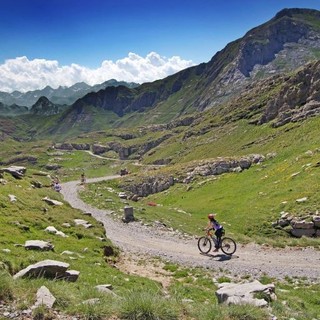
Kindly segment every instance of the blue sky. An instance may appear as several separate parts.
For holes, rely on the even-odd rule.
[[[295,7],[320,9],[320,0],[187,0],[30,0],[0,0],[0,21],[1,46],[0,55],[0,91],[19,90],[24,91],[43,87],[48,84],[54,87],[60,85],[70,85],[78,80],[95,83],[102,82],[113,76],[119,80],[134,81],[139,82],[152,81],[178,71],[191,65],[209,61],[214,54],[225,47],[228,43],[241,37],[249,30],[269,20],[281,9]]]

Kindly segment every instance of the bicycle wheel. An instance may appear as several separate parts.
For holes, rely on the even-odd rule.
[[[226,237],[221,240],[221,248],[222,252],[226,254],[227,255],[231,255],[235,253],[236,249],[236,244],[234,240],[230,238]]]
[[[198,248],[200,251],[200,252],[204,253],[208,253],[211,249],[212,248],[212,244],[209,238],[205,236],[198,238]]]

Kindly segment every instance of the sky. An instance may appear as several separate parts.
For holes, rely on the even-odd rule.
[[[230,42],[242,37],[251,29],[271,19],[276,13],[285,8],[308,8],[320,10],[320,0],[155,0],[0,0],[0,91],[11,92],[15,90],[24,92],[43,88],[48,85],[54,88],[61,86],[70,86],[75,83],[83,81],[91,85],[98,84],[110,79],[139,83],[148,82],[163,78],[188,67],[209,61],[217,51],[221,50]]]

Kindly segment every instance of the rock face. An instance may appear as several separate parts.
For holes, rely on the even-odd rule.
[[[146,178],[141,182],[137,182],[127,183],[122,184],[122,188],[128,192],[138,196],[139,197],[144,197],[148,195],[153,194],[164,191],[171,187],[174,183],[174,178],[171,176],[166,177],[168,176],[160,175],[162,176],[150,176]]]
[[[320,61],[309,64],[294,75],[286,80],[279,93],[275,98],[269,101],[259,123],[262,124],[273,120],[273,126],[278,127],[287,123],[300,121],[309,117],[315,116],[320,114],[320,96],[319,92],[320,70]]]
[[[268,301],[276,300],[275,292],[275,288],[274,284],[263,285],[259,281],[255,280],[255,281],[248,283],[239,284],[231,283],[223,283],[219,285],[219,289],[215,292],[219,303],[232,304],[251,304],[256,306],[263,307],[268,305]],[[256,298],[254,294],[258,294],[265,295],[266,299],[260,298]]]

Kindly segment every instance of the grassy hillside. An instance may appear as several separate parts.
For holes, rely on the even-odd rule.
[[[45,196],[63,202],[61,195],[51,189],[49,177],[34,169],[28,169],[24,179],[17,180],[5,172],[0,185],[0,257],[1,261],[0,276],[0,297],[3,304],[12,304],[18,312],[28,309],[34,304],[37,290],[44,284],[56,298],[55,312],[73,315],[81,319],[151,319],[170,320],[174,319],[197,320],[218,318],[223,320],[242,319],[249,314],[252,320],[264,320],[269,318],[268,311],[250,306],[234,306],[228,307],[218,305],[213,293],[219,282],[240,281],[244,279],[232,279],[220,272],[183,267],[153,259],[144,260],[143,256],[136,261],[138,265],[155,268],[155,274],[166,274],[170,282],[165,288],[156,280],[121,272],[117,266],[123,258],[115,247],[113,256],[105,257],[102,250],[106,245],[113,246],[105,237],[103,227],[89,216],[85,216],[65,203],[61,206],[51,206],[42,200]],[[199,184],[195,183],[189,193],[183,186],[177,186],[168,192],[151,197],[135,204],[139,218],[151,220],[156,218],[169,223],[183,230],[193,232],[192,223],[196,226],[205,221],[202,212],[192,213],[192,198],[199,197],[199,203],[208,204],[207,193],[217,191],[212,200],[222,206],[221,196],[229,186],[228,180],[238,181],[238,187],[255,174],[249,170],[238,175],[226,175],[214,180]],[[320,291],[319,284],[311,284],[305,279],[287,279],[282,281],[263,277],[259,281],[265,283],[276,282],[278,301],[271,303],[271,313],[283,320],[293,316],[299,320],[317,317],[318,301],[314,298]],[[56,260],[69,263],[71,269],[80,271],[80,276],[76,283],[50,280],[42,278],[12,280],[11,276],[29,265],[46,259]],[[54,251],[42,251],[26,250],[23,246],[26,240],[46,240],[54,244]],[[32,311],[33,317],[47,319],[58,316],[43,306],[39,306]],[[114,295],[106,295],[98,292],[94,287],[99,284],[112,284]],[[43,231],[47,226],[53,226],[65,233],[68,237],[61,237]],[[236,235],[240,218],[233,215],[233,222],[226,229]],[[93,227],[88,229],[74,225],[75,218],[86,219]],[[106,192],[103,186],[90,185],[84,195],[89,199],[95,188],[99,187],[99,194]],[[163,207],[151,207],[147,210],[142,210],[146,200],[162,203]],[[228,221],[234,211],[228,213],[228,207],[224,204],[224,222]],[[65,153],[64,167],[67,171],[71,153]],[[86,153],[75,153],[74,164],[83,156],[87,157]],[[82,304],[87,299],[98,299],[97,304]],[[34,188],[35,181],[41,183],[43,188]],[[17,201],[10,201],[9,195],[14,195]],[[113,203],[116,210],[120,210],[120,204]],[[212,188],[215,184],[219,184],[219,191]],[[253,277],[249,274],[244,278],[249,281]],[[292,288],[300,287],[298,292]],[[98,174],[99,170],[91,173]]]

